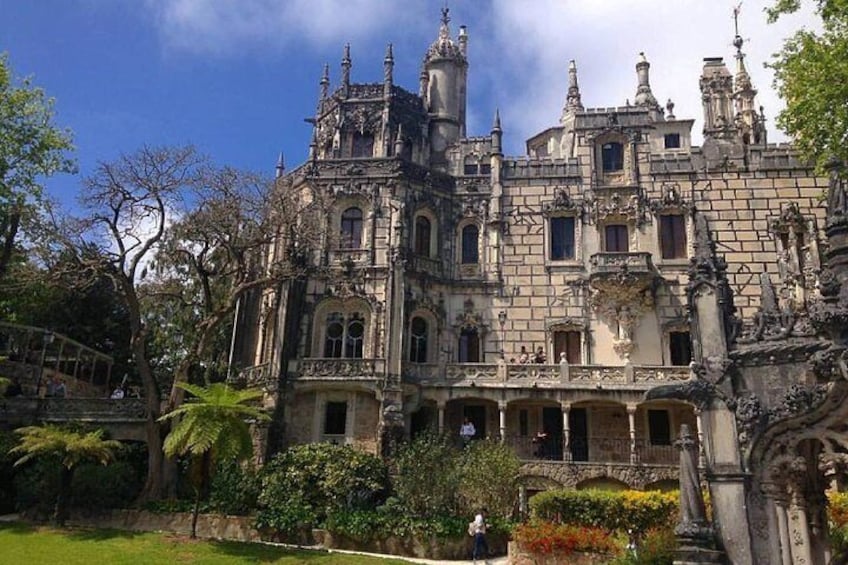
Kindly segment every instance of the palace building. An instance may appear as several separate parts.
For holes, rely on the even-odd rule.
[[[739,35],[731,58],[705,57],[698,82],[703,102],[703,144],[692,146],[693,119],[675,116],[673,101],[661,105],[650,84],[650,63],[644,55],[635,62],[634,92],[621,94],[632,101],[616,107],[589,107],[581,94],[577,65],[571,60],[561,114],[526,142],[526,156],[503,155],[503,125],[495,108],[490,132],[472,137],[466,131],[467,77],[472,68],[469,34],[463,26],[454,37],[446,9],[435,40],[425,51],[417,92],[394,84],[392,46],[385,51],[383,82],[363,84],[352,81],[350,48],[345,46],[339,85],[332,87],[325,66],[307,161],[288,172],[278,167],[277,189],[296,193],[313,206],[309,220],[322,236],[307,245],[292,228],[268,252],[267,263],[296,249],[308,266],[306,274],[258,297],[240,310],[238,333],[242,380],[265,386],[276,417],[265,438],[272,450],[291,444],[330,441],[388,454],[396,441],[430,429],[457,436],[465,417],[474,424],[477,438],[496,438],[513,446],[523,461],[524,485],[535,490],[553,486],[659,488],[678,485],[678,450],[673,446],[683,423],[698,434],[702,475],[710,484],[719,545],[735,563],[792,563],[793,551],[808,551],[809,563],[824,563],[823,504],[819,494],[838,471],[841,449],[826,440],[837,418],[817,418],[814,424],[781,424],[813,413],[834,388],[807,361],[837,347],[825,337],[820,312],[834,305],[841,275],[826,264],[835,251],[830,216],[820,196],[845,187],[817,176],[789,146],[769,144]],[[787,547],[797,532],[805,541],[802,549]]]

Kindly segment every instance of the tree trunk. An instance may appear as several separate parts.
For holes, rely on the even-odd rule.
[[[53,519],[55,525],[63,528],[67,519],[68,505],[71,494],[71,489],[74,469],[62,465],[60,475],[59,491],[55,503]]]
[[[2,279],[5,275],[13,253],[15,240],[20,226],[21,216],[20,210],[16,205],[11,212],[7,226],[4,226],[3,241],[2,249],[0,247],[0,279]]]
[[[197,536],[196,534],[197,524],[199,513],[199,509],[201,498],[201,490],[198,486],[195,490],[196,496],[192,514],[191,531],[190,537],[195,540]]]

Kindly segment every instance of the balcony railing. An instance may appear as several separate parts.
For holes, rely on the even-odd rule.
[[[380,378],[384,375],[385,363],[384,359],[348,359],[326,358],[309,358],[291,362],[289,369],[299,380],[372,380]]]
[[[651,254],[646,252],[605,252],[593,254],[590,259],[591,269],[591,274],[606,274],[617,273],[623,270],[633,273],[646,273],[653,272],[653,268],[651,260]]]
[[[677,465],[679,461],[679,452],[674,445],[654,445],[646,438],[637,438],[633,443],[629,437],[576,437],[550,436],[544,441],[537,441],[534,437],[520,436],[506,436],[505,443],[512,448],[522,460],[538,460],[561,461],[572,463],[603,463],[661,465]]]
[[[413,254],[410,261],[412,270],[420,272],[424,272],[434,276],[442,276],[442,264],[440,259],[428,257],[421,255]]]
[[[32,418],[55,422],[76,421],[88,421],[104,423],[113,422],[141,421],[145,420],[145,400],[140,398],[113,399],[103,398],[38,398],[17,397],[5,399],[0,406],[0,419],[11,421],[16,421]]]
[[[403,368],[404,381],[422,384],[465,384],[496,385],[506,383],[513,386],[558,386],[564,383],[573,385],[598,384],[629,385],[627,384],[650,385],[690,380],[691,372],[689,366],[650,366],[634,365],[618,366],[551,364],[462,363],[456,364],[430,364],[404,363]]]

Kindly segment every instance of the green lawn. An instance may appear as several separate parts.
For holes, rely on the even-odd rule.
[[[409,561],[314,551],[298,551],[263,545],[229,542],[200,541],[164,534],[82,529],[59,530],[16,523],[0,524],[0,565],[108,565],[189,563],[206,564],[226,564],[335,565],[408,565]]]

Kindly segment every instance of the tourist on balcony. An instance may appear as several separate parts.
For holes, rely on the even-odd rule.
[[[53,396],[59,398],[65,398],[67,391],[66,386],[64,380],[58,379],[55,385],[54,390]]]
[[[20,381],[18,377],[14,377],[11,382],[6,388],[4,392],[4,397],[9,398],[20,396],[23,394],[22,387]]]
[[[521,351],[519,357],[519,363],[522,364],[526,364],[530,362],[530,357],[525,346],[521,346]]]
[[[114,390],[111,394],[110,398],[113,399],[122,399],[126,396],[125,395],[123,388],[119,385]]]
[[[461,427],[460,432],[460,436],[462,440],[463,446],[467,446],[476,434],[476,429],[473,423],[466,417]]]
[[[534,453],[535,456],[540,459],[546,459],[548,455],[548,445],[549,435],[543,430],[539,430],[535,436],[532,441],[536,445],[536,449]]]
[[[474,521],[469,524],[469,533],[473,535],[474,539],[472,558],[475,564],[478,558],[488,559],[489,548],[486,539],[486,535],[487,525],[486,520],[487,510],[484,506],[476,515]]]
[[[544,364],[546,361],[546,357],[542,346],[538,347],[537,351],[535,355],[535,363],[540,364]]]
[[[45,383],[44,397],[49,398],[55,396],[56,383],[53,377],[49,377]]]

